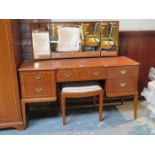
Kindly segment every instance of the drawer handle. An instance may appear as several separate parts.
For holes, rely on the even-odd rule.
[[[126,86],[126,83],[120,83],[120,87],[122,87],[122,88]]]
[[[100,72],[98,71],[94,71],[93,74],[94,76],[98,76]]]
[[[34,76],[34,77],[36,80],[40,80],[41,78],[41,76],[39,74],[38,76]]]
[[[38,93],[39,93],[43,92],[43,88],[37,88],[34,90]]]
[[[124,75],[128,72],[127,71],[123,69],[124,70],[120,70],[120,74]]]
[[[71,77],[72,74],[70,73],[64,73],[64,76],[67,78]]]

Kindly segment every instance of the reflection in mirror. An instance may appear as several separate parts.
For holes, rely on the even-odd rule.
[[[107,51],[116,51],[117,39],[118,26],[117,23],[113,22],[103,22],[105,23],[101,23],[101,29],[100,27],[101,31],[101,52],[102,50]]]
[[[50,44],[51,42],[51,48],[53,52],[79,52],[81,49],[81,32],[80,25],[75,24],[77,23],[71,24],[59,23],[55,24],[57,23],[50,25],[51,33],[51,39]]]
[[[91,23],[82,23],[81,26],[83,37],[83,46],[84,51],[99,51],[100,49],[100,23],[98,22],[95,22]]]
[[[81,50],[80,43],[81,45],[81,31],[79,26],[73,25],[65,25],[67,24],[60,25],[52,24],[51,29],[52,33],[51,34],[51,47],[53,51],[58,52],[77,52]]]
[[[49,37],[49,32],[44,30],[38,30],[36,31],[32,31],[32,38],[33,54],[33,58],[36,59],[49,59],[50,57],[51,51],[50,53]]]

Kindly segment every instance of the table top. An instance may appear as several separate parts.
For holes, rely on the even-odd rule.
[[[121,66],[136,65],[140,65],[140,63],[129,58],[124,56],[120,56],[118,57],[112,57],[100,58],[102,57],[96,58],[87,58],[69,59],[64,59],[48,60],[30,61],[24,61],[20,66],[18,70],[21,71],[32,71],[37,70],[35,71],[47,70],[51,70],[68,69],[84,68],[95,67],[108,67]]]

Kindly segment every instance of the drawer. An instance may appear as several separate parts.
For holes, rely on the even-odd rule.
[[[96,68],[88,68],[86,71],[87,76],[88,74],[88,80],[90,78],[92,80],[97,80],[106,79],[107,75],[106,68],[102,67],[98,68],[100,67]]]
[[[139,70],[139,66],[124,66],[122,67],[112,67],[108,68],[108,79],[121,78],[137,77],[138,77]]]
[[[106,69],[104,67],[100,68],[102,67],[97,67],[95,68],[85,68],[75,69],[59,70],[57,72],[57,81],[60,82],[78,81],[85,80],[95,80],[106,79]]]
[[[54,85],[50,84],[26,84],[28,85],[23,85],[21,86],[22,92],[21,90],[22,94],[22,97],[25,98],[36,98],[51,97],[55,97],[56,95],[56,91],[55,91],[56,89]]]
[[[55,72],[53,71],[48,72],[46,71],[42,72],[37,71],[33,72],[21,72],[20,75],[20,80],[21,84],[30,84],[45,83],[50,83],[55,80]]]
[[[137,78],[128,78],[126,79],[111,79],[106,81],[106,92],[111,93],[121,93],[135,91],[137,90]]]

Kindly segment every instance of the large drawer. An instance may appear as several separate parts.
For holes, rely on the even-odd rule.
[[[107,76],[108,79],[123,78],[136,77],[138,77],[139,71],[139,66],[125,66],[121,67],[112,67],[108,68],[107,74],[108,78]]]
[[[55,91],[55,87],[51,84],[29,84],[25,85],[21,85],[22,91],[21,90],[22,94],[22,97],[25,98],[35,98],[50,97],[55,97],[56,95]]]
[[[137,89],[137,78],[128,78],[124,79],[111,79],[106,81],[106,92],[109,93],[121,93],[123,94],[125,92],[129,92],[136,91]]]
[[[55,78],[55,72],[53,71],[49,71],[51,72],[46,71],[40,72],[41,71],[37,71],[33,72],[21,72],[20,75],[20,80],[21,84],[30,84],[45,83],[51,83]]]
[[[55,72],[53,71],[33,71],[29,72],[29,71],[27,72],[20,72],[20,78],[21,90],[22,98],[39,98],[52,97],[56,97],[56,87]]]
[[[96,67],[94,68],[88,68],[72,69],[58,70],[57,73],[56,78],[57,76],[57,81],[60,82],[78,81],[85,80],[99,80],[106,79],[107,74],[106,72],[106,68],[102,67]]]

